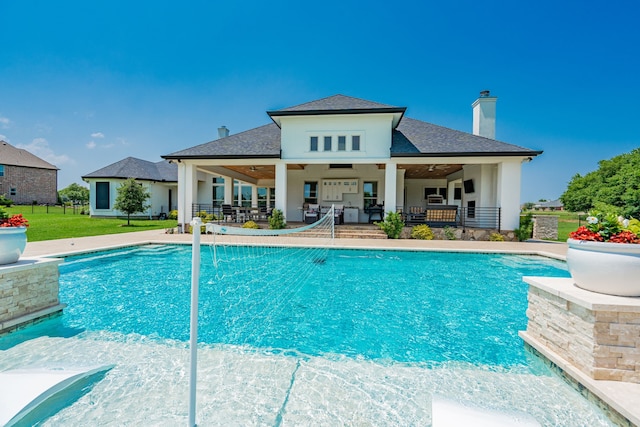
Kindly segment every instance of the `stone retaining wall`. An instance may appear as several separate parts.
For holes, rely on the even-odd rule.
[[[570,289],[578,298],[570,293],[548,291],[535,285],[534,280],[526,280],[529,286],[527,315],[528,319],[527,333],[593,379],[640,383],[640,298],[609,297],[593,293],[593,302],[579,300],[589,291]]]
[[[558,240],[558,216],[542,215],[533,215],[533,239],[544,240]]]
[[[58,311],[62,309],[58,295],[59,287],[58,280],[59,276],[58,265],[63,260],[53,259],[46,259],[26,260],[22,259],[16,263],[0,266],[0,333],[10,330],[26,322],[30,322],[37,319],[37,314],[48,315],[53,311]]]

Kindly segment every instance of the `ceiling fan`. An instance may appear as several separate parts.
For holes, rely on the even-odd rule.
[[[445,164],[441,164],[435,165],[437,164],[433,164],[428,166],[428,172],[432,172],[437,169],[438,170],[446,170],[450,168],[452,166]]]

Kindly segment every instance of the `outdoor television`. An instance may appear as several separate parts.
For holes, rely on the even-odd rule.
[[[470,180],[465,180],[463,183],[464,189],[465,194],[474,193],[474,184],[472,179],[468,179]]]

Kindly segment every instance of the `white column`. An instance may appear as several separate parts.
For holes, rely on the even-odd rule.
[[[397,192],[396,194],[397,174],[397,165],[394,163],[386,163],[385,170],[385,196],[384,200],[385,206],[385,214],[391,212],[395,212],[396,210]]]
[[[224,204],[234,205],[233,204],[233,192],[234,184],[233,186],[234,181],[232,177],[224,176]]]
[[[178,224],[186,224],[191,219],[188,219],[186,205],[186,164],[181,162],[176,165],[178,165],[178,182],[177,197],[178,219]]]
[[[497,197],[498,205],[501,209],[501,228],[504,230],[513,230],[519,227],[520,208],[521,174],[521,163],[519,159],[514,161],[502,162],[498,164],[497,191]]]
[[[287,212],[287,168],[286,163],[282,162],[278,162],[275,166],[275,208],[281,210],[286,220]]]
[[[258,206],[258,189],[257,185],[252,185],[251,188],[252,188],[252,192],[251,207],[253,208],[257,208]]]

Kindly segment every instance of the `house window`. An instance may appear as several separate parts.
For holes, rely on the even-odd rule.
[[[110,209],[110,186],[109,182],[96,182],[96,209]]]
[[[311,136],[310,139],[310,151],[318,151],[318,137],[316,136]]]
[[[332,137],[330,136],[325,136],[324,139],[324,151],[331,151],[332,149]]]
[[[234,205],[238,206],[247,207],[251,207],[252,203],[252,189],[250,185],[245,184],[244,186],[242,182],[236,180],[234,183],[234,193],[233,197]]]
[[[429,195],[437,195],[442,196],[445,200],[447,195],[447,191],[446,187],[438,187],[440,188],[434,187],[426,187],[424,190],[424,199],[427,199]]]
[[[318,182],[304,182],[304,203],[317,204],[318,202]]]
[[[262,208],[268,206],[268,200],[269,188],[267,187],[258,187],[257,191],[258,195],[258,207]]]
[[[476,201],[469,201],[467,204],[467,217],[470,218],[475,218]]]
[[[0,165],[0,177],[4,176],[4,165]]]
[[[351,139],[352,139],[352,151],[359,151],[360,149],[360,136],[358,135],[353,135]]]
[[[454,190],[454,200],[461,200],[462,198],[462,188],[460,187],[456,187]]]
[[[367,209],[372,206],[377,205],[377,182],[369,182],[365,181],[363,184],[364,202],[364,208]]]
[[[16,196],[17,194],[17,189],[15,188],[10,188],[10,195],[12,196]]]
[[[338,151],[345,151],[346,149],[346,136],[338,136]]]
[[[215,206],[221,206],[224,202],[224,178],[218,177],[213,178],[212,197],[212,201]]]

